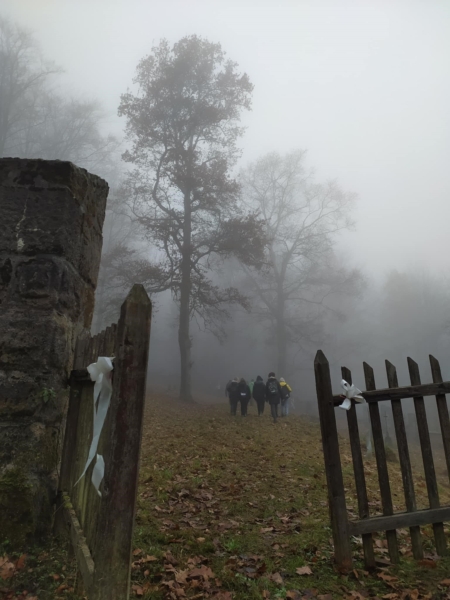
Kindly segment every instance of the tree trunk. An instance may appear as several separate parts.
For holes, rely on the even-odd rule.
[[[283,322],[277,329],[277,377],[286,377],[287,352],[287,341],[285,327]]]
[[[178,337],[180,352],[180,400],[187,402],[193,401],[191,386],[191,354],[190,321],[191,272],[191,217],[190,194],[188,191],[184,197],[184,216],[183,239],[183,248],[181,269],[180,312]]]
[[[277,300],[277,317],[276,321],[277,337],[277,378],[285,376],[287,360],[287,338],[285,320],[285,307],[282,284],[278,285]]]

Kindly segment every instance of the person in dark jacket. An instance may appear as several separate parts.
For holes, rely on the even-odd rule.
[[[247,409],[248,403],[251,397],[250,389],[246,382],[244,378],[241,378],[238,384],[238,398],[241,404],[241,416],[247,416]]]
[[[258,412],[258,416],[260,416],[264,413],[264,409],[266,393],[266,388],[262,377],[258,375],[254,384],[252,392],[252,396],[255,400],[257,405]]]
[[[228,396],[230,405],[230,415],[236,415],[237,406],[239,399],[237,388],[238,388],[238,380],[236,376],[232,381],[229,381],[226,387],[226,395]]]
[[[279,383],[276,377],[274,372],[270,372],[266,384],[266,399],[269,403],[271,408],[271,414],[273,418],[274,423],[278,422],[277,421],[278,415],[278,405],[280,404],[281,394],[281,388]]]

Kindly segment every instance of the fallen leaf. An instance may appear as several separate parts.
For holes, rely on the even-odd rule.
[[[133,556],[136,556],[141,554],[142,552],[142,550],[138,548],[133,551]]]
[[[304,566],[302,567],[296,568],[296,574],[301,575],[312,575],[312,571],[310,567],[308,566]]]
[[[0,557],[0,577],[5,580],[11,578],[14,574],[15,570],[15,566],[12,562],[11,563],[7,557]]]
[[[423,559],[418,561],[421,566],[428,568],[433,569],[437,568],[437,563],[433,560],[427,559]]]
[[[140,562],[145,563],[158,561],[157,557],[156,557],[152,555],[147,555],[146,557],[141,559]]]
[[[281,577],[280,573],[277,572],[272,574],[269,577],[271,580],[278,584],[283,585],[284,582],[282,577]]]
[[[25,567],[27,555],[26,554],[22,554],[17,561],[15,567],[18,571],[24,568]]]
[[[387,574],[383,572],[381,572],[376,575],[385,582],[391,582],[398,581],[398,578]]]
[[[135,594],[136,596],[140,596],[139,597],[144,595],[144,591],[142,587],[138,585],[132,585],[131,589]]]
[[[445,579],[441,581],[440,580],[440,584],[446,586],[450,586],[450,579]]]

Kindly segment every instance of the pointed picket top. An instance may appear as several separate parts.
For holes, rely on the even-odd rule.
[[[352,385],[352,376],[351,372],[348,368],[343,366],[342,368],[341,366],[341,374],[343,379],[350,385]]]
[[[373,368],[367,363],[363,361],[363,367],[366,385],[366,389],[367,391],[376,389],[374,374]]]
[[[418,364],[410,357],[407,357],[408,368],[410,376],[410,380],[412,385],[420,385],[421,383],[419,368]]]
[[[389,361],[385,359],[385,363],[388,383],[388,387],[392,388],[396,388],[399,387],[396,367]]]
[[[324,354],[322,350],[319,349],[316,354],[314,362],[314,364],[328,365],[330,363],[329,362]]]
[[[134,304],[151,305],[151,301],[143,285],[138,283],[134,284],[126,298],[123,303],[121,308],[123,308],[127,305]]]
[[[435,383],[442,383],[443,381],[440,365],[439,361],[433,356],[430,353],[429,357],[432,375],[433,381]]]

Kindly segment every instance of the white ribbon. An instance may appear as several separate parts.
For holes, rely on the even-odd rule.
[[[89,365],[87,369],[94,384],[93,403],[93,435],[86,464],[81,475],[75,485],[82,479],[94,458],[96,457],[96,463],[93,470],[91,480],[99,496],[102,496],[99,487],[104,475],[104,469],[105,465],[103,457],[97,453],[98,444],[109,406],[112,393],[112,384],[111,380],[113,367],[112,359],[108,357],[98,357],[97,362]]]
[[[361,394],[362,392],[357,388],[356,388],[354,384],[350,385],[346,380],[342,379],[341,386],[344,392],[345,393],[341,394],[345,398],[343,402],[339,407],[344,409],[349,410],[351,406],[351,401],[352,399],[357,402],[364,403],[365,401]]]

